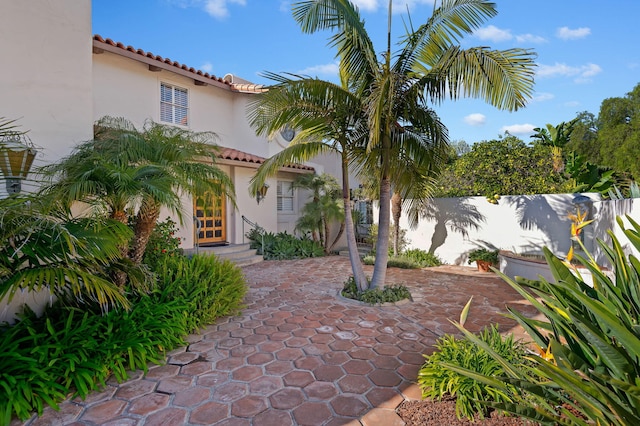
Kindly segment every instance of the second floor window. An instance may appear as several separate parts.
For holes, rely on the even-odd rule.
[[[188,125],[188,91],[185,89],[165,83],[161,83],[160,114],[160,121],[162,122],[186,126]]]

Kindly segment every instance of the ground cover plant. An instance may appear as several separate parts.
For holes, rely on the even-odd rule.
[[[483,418],[488,415],[487,406],[480,401],[514,402],[514,394],[517,390],[515,386],[497,388],[460,373],[451,368],[452,365],[490,377],[504,375],[503,366],[486,351],[478,347],[470,341],[450,335],[444,335],[435,343],[436,352],[426,357],[426,361],[418,373],[418,383],[422,391],[422,397],[440,401],[451,397],[455,398],[456,413],[458,417],[465,417],[471,420]],[[526,351],[523,343],[514,339],[513,335],[501,336],[497,325],[493,325],[479,332],[476,337],[512,364],[525,367],[526,362],[525,357]]]
[[[512,402],[484,401],[486,405],[546,424],[571,425],[640,425],[640,333],[638,326],[640,319],[640,261],[633,255],[625,255],[622,245],[613,232],[609,231],[610,244],[599,239],[598,244],[613,267],[614,273],[612,277],[602,272],[591,255],[585,250],[580,238],[580,232],[590,221],[583,221],[572,225],[572,237],[587,256],[574,256],[592,273],[593,287],[586,284],[570,263],[560,260],[545,248],[544,253],[556,281],[516,279],[503,278],[536,308],[544,316],[543,320],[531,319],[513,309],[509,309],[512,317],[525,329],[538,347],[538,354],[528,356],[532,366],[525,368],[514,364],[459,325],[467,339],[487,351],[504,368],[504,377],[495,377],[460,368],[456,371],[502,390],[515,385],[523,396]],[[631,228],[625,229],[619,216],[618,223],[629,242],[636,250],[640,250],[640,225],[627,215]]]
[[[320,244],[307,236],[297,237],[286,232],[272,233],[253,229],[245,235],[251,240],[250,247],[256,249],[258,254],[262,254],[265,260],[285,260],[324,256],[324,249]]]
[[[405,269],[416,269],[428,267],[432,267],[442,265],[442,261],[435,255],[420,249],[411,249],[403,252],[398,256],[390,256],[387,261],[387,267],[395,267]],[[363,263],[367,265],[375,265],[375,256],[371,255],[368,255],[363,258]]]
[[[119,381],[125,380],[129,371],[138,369],[146,371],[150,363],[160,364],[164,362],[166,352],[184,344],[183,337],[212,322],[217,317],[229,314],[240,308],[246,289],[246,284],[240,269],[226,261],[220,261],[213,257],[195,256],[190,259],[181,256],[166,258],[157,271],[159,279],[148,293],[132,293],[129,297],[130,309],[116,308],[103,314],[98,304],[84,305],[82,309],[68,305],[56,304],[39,317],[27,310],[16,325],[0,327],[0,424],[9,424],[13,415],[24,420],[34,412],[41,414],[46,404],[54,407],[70,394],[84,398],[91,391],[100,387],[111,374]]]
[[[410,292],[406,286],[397,284],[384,286],[383,288],[369,289],[362,292],[358,291],[357,286],[352,276],[345,283],[341,295],[347,298],[364,302],[372,305],[386,303],[394,303],[403,300],[411,299],[411,295]]]

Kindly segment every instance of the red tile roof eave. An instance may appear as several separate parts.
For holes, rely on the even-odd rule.
[[[234,84],[224,79],[208,73],[180,63],[140,49],[136,49],[131,46],[126,46],[120,42],[116,42],[108,38],[104,39],[99,35],[93,35],[93,49],[94,53],[100,53],[106,51],[162,69],[190,78],[196,81],[234,92],[251,93],[260,93],[267,90],[264,86],[255,84]]]
[[[257,168],[265,162],[265,158],[234,149],[221,147],[217,155],[219,159],[218,163],[222,164],[239,165],[246,167]],[[314,168],[310,166],[299,164],[291,164],[283,166],[280,170],[295,173],[311,173],[316,172]]]

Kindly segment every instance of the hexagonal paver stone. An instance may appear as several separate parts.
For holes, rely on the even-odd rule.
[[[293,416],[297,425],[306,426],[313,426],[323,424],[332,417],[332,414],[328,407],[323,403],[306,402],[293,410]]]
[[[161,380],[157,387],[157,391],[160,392],[170,394],[176,393],[189,387],[192,383],[192,377],[188,376],[178,375]]]
[[[257,396],[252,395],[240,399],[232,403],[231,410],[231,414],[234,416],[246,418],[253,418],[254,416],[267,409],[267,404],[264,398]]]
[[[192,410],[189,420],[191,423],[209,425],[226,418],[228,415],[228,405],[214,402],[208,402]]]
[[[286,386],[290,386],[303,387],[314,381],[314,378],[310,372],[306,371],[292,371],[288,373],[282,378]]]
[[[337,340],[335,341],[330,343],[329,346],[332,350],[337,351],[346,351],[351,349],[354,347],[354,343],[348,340]]]
[[[276,360],[264,366],[265,372],[272,375],[283,375],[293,370],[293,363],[290,361],[282,361]]]
[[[339,365],[343,364],[348,361],[349,361],[350,357],[344,352],[340,351],[334,352],[329,352],[322,355],[322,359],[324,360],[326,364],[333,365]]]
[[[198,353],[190,352],[185,352],[170,357],[167,364],[180,365],[185,365],[190,363],[198,359],[200,355]]]
[[[257,349],[254,345],[239,345],[241,346],[234,347],[230,352],[231,356],[238,357],[245,357],[250,355],[256,353]]]
[[[371,381],[378,386],[389,387],[395,386],[401,383],[401,378],[395,371],[391,370],[376,370],[371,373],[367,375]]]
[[[115,394],[118,398],[127,399],[131,399],[145,395],[150,393],[154,391],[155,387],[157,386],[157,382],[148,380],[138,380],[134,381],[125,383],[118,388]]]
[[[272,426],[290,426],[294,424],[291,416],[288,411],[285,411],[273,409],[269,409],[257,415],[253,420],[253,425]]]
[[[309,399],[314,400],[322,400],[324,401],[329,399],[338,394],[338,390],[333,383],[323,382],[313,382],[303,388],[303,390]]]
[[[323,365],[312,371],[316,379],[322,381],[334,381],[344,376],[345,375],[344,370],[338,366],[330,365]]]
[[[288,347],[295,348],[301,348],[310,344],[310,342],[307,338],[303,337],[291,337],[285,341],[285,345]]]
[[[169,403],[169,395],[158,393],[152,393],[138,398],[131,403],[128,411],[131,413],[143,416],[145,416],[153,412],[167,407]]]
[[[424,355],[420,352],[403,352],[398,355],[398,358],[407,364],[420,365],[424,364],[425,360]]]
[[[96,404],[86,409],[80,420],[90,422],[100,424],[105,423],[114,418],[119,416],[125,408],[126,402],[121,400],[115,400],[115,399]]]
[[[161,379],[177,375],[180,369],[180,367],[176,365],[164,365],[153,368],[149,369],[149,370],[145,377],[148,379]]]
[[[306,356],[295,360],[294,364],[296,368],[310,371],[314,369],[323,364],[320,358],[315,356]]]
[[[195,386],[177,393],[175,395],[173,400],[173,404],[178,406],[187,407],[195,406],[206,400],[210,398],[211,392],[209,388],[200,386]]]
[[[343,392],[348,393],[353,393],[362,394],[372,388],[372,384],[365,376],[349,375],[342,378],[338,381],[338,385]]]
[[[68,402],[59,404],[59,410],[54,410],[53,408],[49,407],[44,408],[42,415],[37,418],[32,424],[37,425],[65,425],[74,423],[84,408],[77,404]],[[14,418],[10,425],[24,424],[19,422]],[[134,424],[136,423],[134,419]]]
[[[373,358],[377,355],[375,352],[368,348],[360,347],[361,348],[354,349],[348,352],[348,354],[351,358],[355,359],[368,360]]]
[[[377,368],[382,369],[388,369],[393,370],[398,368],[401,364],[399,360],[395,357],[387,356],[377,356],[369,361]]]
[[[262,376],[257,378],[249,383],[249,388],[250,394],[265,395],[269,395],[279,389],[283,387],[283,383],[281,377],[267,376]]]
[[[214,400],[226,403],[235,401],[246,395],[247,391],[247,385],[243,383],[235,382],[231,382],[222,384],[215,389],[213,395]]]
[[[284,343],[280,341],[266,341],[266,342],[259,344],[258,347],[261,352],[271,353],[275,353],[277,351],[285,348]]]
[[[402,395],[396,390],[392,388],[386,388],[374,387],[365,395],[367,399],[373,407],[394,409],[395,410],[404,399]]]
[[[402,377],[408,380],[415,380],[421,367],[420,365],[405,364],[396,370]]]
[[[152,414],[148,416],[144,422],[145,426],[180,426],[186,424],[187,415],[187,411],[183,409],[177,408],[167,408]]]
[[[382,344],[373,347],[373,350],[380,355],[395,356],[401,353],[402,352],[400,348],[394,345]]]
[[[342,365],[343,369],[349,374],[362,375],[366,374],[372,371],[373,367],[368,361],[360,360],[351,360]]]
[[[276,358],[280,360],[287,360],[292,361],[304,355],[301,349],[295,348],[287,348],[285,349],[279,350],[279,351],[275,353]]]
[[[296,407],[302,403],[304,399],[304,396],[301,390],[297,388],[284,388],[275,393],[269,397],[270,402],[272,407],[278,409],[291,409]]]
[[[228,358],[221,360],[216,363],[216,369],[226,371],[230,371],[234,370],[238,368],[244,364],[244,358],[235,358],[231,357],[233,358]]]
[[[354,417],[358,416],[362,414],[368,409],[368,405],[358,398],[354,396],[348,396],[340,395],[335,398],[330,403],[336,414],[344,416]]]
[[[211,372],[213,369],[213,363],[206,361],[200,361],[198,362],[194,362],[190,364],[182,366],[179,372],[184,375],[188,375],[197,376]]]
[[[300,328],[292,331],[292,335],[298,337],[304,337],[308,338],[317,335],[317,333],[314,329],[310,328]]]
[[[309,337],[309,340],[314,343],[323,344],[328,344],[334,341],[334,337],[330,334],[316,334],[316,335]]]
[[[237,369],[232,372],[232,378],[235,380],[248,382],[262,375],[262,368],[255,366],[245,366]]]
[[[221,349],[231,349],[241,344],[242,344],[242,340],[238,338],[225,338],[227,339],[223,339],[218,342],[217,347]]]
[[[262,353],[256,353],[252,355],[248,356],[246,360],[247,364],[256,365],[263,365],[268,363],[272,361],[274,358],[273,354],[269,353],[264,353],[260,352]]]
[[[224,382],[228,380],[229,376],[229,372],[219,371],[215,371],[199,376],[196,380],[198,385],[206,387],[212,387]]]

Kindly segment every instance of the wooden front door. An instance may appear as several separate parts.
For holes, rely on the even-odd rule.
[[[226,201],[224,196],[209,196],[199,196],[194,199],[194,209],[195,215],[199,222],[200,229],[197,231],[198,221],[195,221],[194,226],[196,226],[196,244],[201,246],[206,245],[226,244]]]

